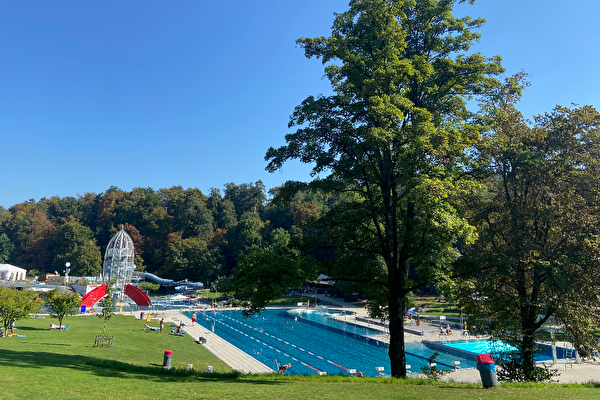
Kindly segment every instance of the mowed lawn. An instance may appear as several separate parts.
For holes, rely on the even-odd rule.
[[[27,337],[0,337],[0,396],[5,399],[270,399],[522,399],[600,399],[600,389],[593,386],[565,385],[502,385],[497,389],[484,389],[478,384],[467,385],[440,383],[417,379],[394,379],[354,378],[338,376],[312,377],[269,375],[241,375],[236,373],[189,337],[180,337],[143,330],[144,321],[137,320],[131,316],[115,316],[109,321],[107,333],[114,336],[114,345],[109,348],[93,348],[95,336],[102,333],[103,321],[92,315],[67,318],[65,322],[71,328],[61,331],[50,329],[50,324],[58,321],[48,318],[17,321],[17,332]],[[172,370],[162,368],[165,350],[173,350]],[[213,366],[214,374],[205,373],[208,365]],[[188,364],[193,364],[194,370],[187,371]]]

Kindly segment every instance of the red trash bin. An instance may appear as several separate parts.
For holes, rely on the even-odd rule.
[[[163,367],[169,369],[170,369],[171,365],[172,351],[170,350],[166,350],[164,354],[164,358]]]
[[[493,357],[491,354],[486,353],[482,354],[476,355],[477,369],[480,373],[481,380],[484,388],[494,388],[498,386],[495,365]]]

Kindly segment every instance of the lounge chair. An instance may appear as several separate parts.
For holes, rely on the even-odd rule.
[[[53,324],[51,324],[51,329],[67,329],[71,326],[65,325],[67,326],[61,326]]]
[[[149,330],[154,331],[158,331],[161,329],[158,327],[152,327],[147,324],[146,325],[145,323],[144,328],[145,331],[149,329]]]

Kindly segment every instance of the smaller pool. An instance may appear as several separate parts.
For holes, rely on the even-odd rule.
[[[517,350],[517,348],[507,343],[500,341],[481,341],[450,342],[444,343],[444,345],[450,347],[466,351],[477,354],[488,353],[502,353],[509,352]]]
[[[478,340],[470,340],[468,341],[442,342],[431,342],[423,341],[429,346],[436,349],[466,356],[470,354],[473,355],[487,353],[493,354],[496,357],[503,353],[506,353],[518,350],[517,348],[507,343],[500,341]],[[552,350],[551,346],[538,343],[537,353],[534,357],[535,361],[547,361],[553,359]],[[560,359],[566,358],[566,348],[557,346],[556,349],[557,358]]]

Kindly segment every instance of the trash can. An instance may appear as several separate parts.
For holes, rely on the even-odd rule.
[[[164,354],[164,358],[163,367],[167,369],[170,369],[171,365],[172,351],[170,350],[166,350]]]
[[[477,365],[477,369],[480,373],[481,380],[484,388],[494,388],[498,386],[495,364],[493,358],[491,354],[480,354],[476,355]]]

